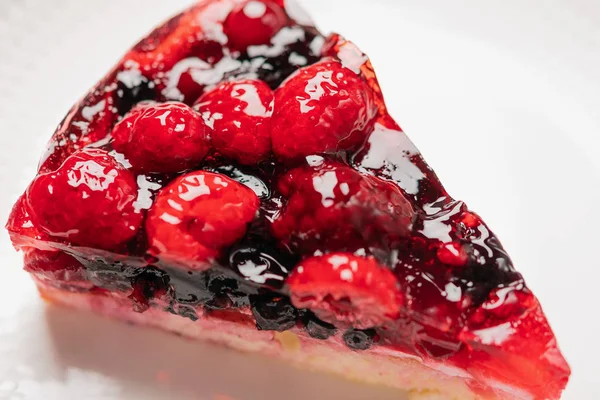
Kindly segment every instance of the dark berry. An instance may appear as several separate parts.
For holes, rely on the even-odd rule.
[[[148,103],[142,106],[136,107],[119,122],[115,127],[112,134],[114,140],[113,146],[118,152],[123,153],[134,169],[141,172],[178,172],[192,167],[201,162],[210,149],[210,140],[211,130],[198,113],[184,103],[168,102],[166,103]]]
[[[376,336],[376,332],[372,329],[364,330],[351,329],[344,332],[343,337],[344,341],[348,347],[354,350],[365,350],[369,349],[372,345]]]
[[[149,301],[155,298],[159,298],[167,294],[169,287],[169,275],[163,271],[153,266],[150,266],[133,271],[132,275],[131,284],[133,291],[129,297],[132,301],[134,305],[134,310],[138,312],[142,312],[148,309],[149,305]]]
[[[308,313],[308,315],[304,317],[305,323],[305,328],[308,334],[312,337],[318,339],[324,340],[329,338],[337,333],[337,328],[333,325],[320,320],[315,316],[311,314],[313,313]]]
[[[209,309],[222,309],[237,308],[249,305],[248,295],[242,291],[237,280],[223,276],[217,276],[209,280],[208,290],[213,293],[213,297],[205,303],[205,307]]]
[[[257,329],[262,330],[271,330],[281,332],[290,329],[296,325],[297,311],[291,304],[287,298],[283,297],[262,296],[258,295],[250,297],[251,309],[255,319]]]
[[[138,195],[138,189],[135,177],[104,150],[96,149],[86,149],[73,153],[56,171],[38,175],[27,190],[27,201],[34,225],[49,235],[62,239],[66,239],[77,245],[95,247],[105,249],[113,249],[133,238],[137,233],[142,223],[143,216],[136,207],[135,203]]]

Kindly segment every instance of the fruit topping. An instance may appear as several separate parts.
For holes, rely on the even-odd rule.
[[[397,187],[375,177],[362,174],[352,168],[336,162],[326,161],[319,157],[310,157],[308,166],[299,167],[284,175],[278,182],[279,189],[286,200],[283,209],[272,224],[273,235],[287,247],[305,253],[309,253],[326,248],[330,251],[341,250],[349,250],[354,251],[365,246],[371,246],[387,249],[410,233],[414,214],[411,206]]]
[[[370,348],[374,342],[376,338],[376,333],[373,329],[361,330],[353,329],[349,329],[343,334],[343,338],[345,342],[348,347],[354,350],[366,350]]]
[[[129,297],[133,303],[134,310],[138,312],[145,312],[149,307],[149,300],[160,298],[165,295],[166,295],[169,289],[169,276],[163,271],[153,266],[148,266],[135,271],[131,279],[131,283],[133,290]]]
[[[166,263],[172,263],[194,269],[207,269],[223,249],[233,244],[243,237],[246,232],[248,224],[255,218],[259,205],[259,201],[255,193],[249,188],[222,175],[204,171],[197,171],[180,176],[161,190],[148,214],[146,229],[151,253]]]
[[[211,130],[199,114],[185,104],[176,102],[148,103],[134,107],[115,127],[112,134],[114,140],[112,145],[118,152],[123,153],[134,169],[141,172],[156,172],[160,173],[177,172],[190,168],[201,162],[210,149],[210,140]]]
[[[223,31],[228,39],[227,46],[233,50],[244,51],[251,45],[260,45],[269,43],[270,39],[282,28],[287,24],[288,18],[284,10],[272,0],[246,0],[237,5],[231,12],[226,19],[223,25]]]
[[[460,243],[453,242],[451,243],[445,243],[440,246],[437,251],[437,256],[440,262],[447,265],[458,267],[465,266],[468,260],[468,255],[464,248]]]
[[[403,304],[403,296],[399,289],[398,282],[390,270],[378,264],[374,258],[365,258],[346,253],[333,253],[328,255],[311,257],[303,261],[292,271],[286,282],[289,287],[292,303],[298,308],[308,308],[320,319],[329,323],[346,325],[361,329],[378,326],[398,318]]]
[[[152,31],[148,36],[143,39],[126,54],[123,60],[136,63],[143,75],[153,80],[162,72],[170,69],[181,59],[192,56],[199,56],[204,59],[208,58],[202,50],[207,47],[207,43],[214,41],[210,33],[198,25],[203,19],[207,24],[211,23],[216,24],[220,22],[211,14],[206,5],[200,5],[174,17],[161,26]]]
[[[273,94],[271,90],[264,82],[257,80],[243,80],[239,81],[222,83],[212,90],[206,93],[196,102],[195,107],[213,130],[212,139],[213,148],[218,154],[244,165],[253,165],[265,160],[271,151],[270,122],[273,106]]]
[[[40,164],[39,173],[13,209],[7,225],[14,247],[24,250],[25,268],[39,283],[100,296],[128,297],[135,311],[144,312],[150,307],[195,321],[204,317],[280,332],[294,328],[294,332],[273,335],[284,347],[298,349],[300,336],[346,344],[351,350],[366,350],[378,342],[390,353],[396,350],[463,371],[488,394],[488,382],[525,389],[534,398],[557,398],[570,373],[538,303],[495,236],[481,218],[450,197],[414,145],[388,113],[370,59],[356,46],[336,33],[325,39],[308,20],[283,0],[206,0],[166,22],[131,49],[113,70],[70,110],[56,131]]]
[[[90,93],[78,104],[73,107],[61,122],[47,146],[46,151],[40,162],[40,172],[47,172],[56,170],[66,159],[72,153],[88,145],[104,140],[109,134],[118,117],[114,96],[114,88],[108,86],[107,83],[111,77],[109,76],[94,87]]]
[[[247,294],[243,292],[237,280],[235,279],[222,276],[216,276],[210,280],[208,287],[209,291],[215,295],[205,303],[205,307],[209,309],[220,309],[237,308],[249,305]]]
[[[45,251],[32,248],[24,248],[24,270],[37,276],[46,278],[57,281],[66,282],[77,282],[85,279],[85,269],[83,265],[73,257],[61,251]]]
[[[306,331],[312,338],[324,340],[329,338],[337,333],[337,328],[333,325],[320,320],[311,312],[305,312],[303,319]]]
[[[290,303],[288,298],[268,295],[252,295],[250,299],[252,313],[256,320],[256,327],[260,330],[269,330],[282,332],[291,328],[296,325],[297,311]]]
[[[90,148],[73,153],[56,171],[38,175],[27,190],[27,200],[33,223],[48,234],[58,239],[65,239],[77,245],[108,249],[113,249],[134,237],[141,226],[143,216],[133,208],[138,189],[134,175],[120,164],[104,150]]]
[[[335,153],[356,148],[362,144],[373,127],[377,109],[373,100],[373,93],[364,80],[354,72],[344,67],[337,61],[322,61],[299,70],[285,81],[275,92],[275,107],[272,119],[272,135],[273,151],[281,161],[287,162],[311,155],[325,153]]]

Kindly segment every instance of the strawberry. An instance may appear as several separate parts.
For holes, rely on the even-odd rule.
[[[26,193],[28,209],[31,213],[32,223],[48,235],[68,240],[77,245],[107,249],[113,249],[133,238],[140,228],[143,216],[133,208],[138,190],[135,177],[104,150],[89,148],[73,153],[56,171],[38,175],[29,187]]]
[[[337,61],[323,61],[301,69],[286,80],[275,92],[275,106],[272,121],[272,135],[273,151],[281,161],[294,160],[306,156],[323,153],[333,153],[353,149],[362,144],[373,128],[377,109],[374,102],[372,91],[361,77]]]
[[[214,150],[227,158],[237,161],[241,164],[252,165],[264,160],[271,152],[270,123],[273,104],[273,94],[270,88],[263,82],[256,80],[242,80],[242,81],[222,83],[212,90],[206,93],[196,102],[195,107],[212,126],[213,130],[212,143]]]
[[[403,304],[403,296],[399,289],[398,282],[391,271],[377,262],[374,258],[364,258],[348,253],[332,253],[327,255],[311,257],[299,263],[288,277],[286,282],[289,287],[292,302],[296,308],[308,308],[320,319],[328,323],[345,324],[360,329],[370,328],[398,318]]]
[[[414,213],[409,203],[397,187],[375,177],[364,175],[348,166],[335,162],[320,159],[311,166],[302,166],[291,171],[279,180],[278,188],[286,199],[283,208],[271,225],[273,234],[284,246],[306,253],[325,248],[332,250],[354,250],[371,246],[387,248],[410,233]]]
[[[151,253],[162,261],[185,266],[192,269],[201,270],[209,267],[211,262],[220,254],[221,250],[233,244],[244,236],[248,225],[255,218],[259,205],[259,199],[251,189],[223,175],[202,171],[197,171],[180,176],[161,190],[148,214],[146,229]]]
[[[157,103],[146,102],[133,108],[115,127],[112,133],[114,149],[124,154],[135,170],[141,172],[178,172],[193,167],[202,161],[210,149],[210,138],[211,130],[199,114],[190,107],[182,103],[175,102]]]

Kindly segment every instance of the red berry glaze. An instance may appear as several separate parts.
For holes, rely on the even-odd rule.
[[[251,189],[223,175],[198,170],[179,177],[161,190],[148,214],[146,228],[151,253],[162,261],[176,264],[199,270],[208,268],[224,248],[233,244],[244,236],[248,226],[256,216],[259,205],[258,197]]]
[[[403,301],[403,296],[399,289],[398,282],[391,271],[385,267],[378,264],[375,259],[359,257],[349,253],[334,253],[326,255],[308,258],[300,263],[289,276],[286,282],[289,287],[292,303],[298,308],[308,308],[318,316],[321,320],[339,325],[341,323],[360,329],[364,329],[376,326],[380,326],[399,317]]]
[[[134,205],[138,190],[135,177],[104,150],[96,149],[84,149],[73,154],[54,172],[38,175],[27,190],[27,201],[34,225],[49,235],[59,239],[66,239],[77,245],[110,249],[115,248],[134,237],[140,228],[143,216],[135,210]]]
[[[373,127],[377,109],[374,102],[372,91],[361,77],[337,61],[322,61],[316,64],[300,69],[279,87],[275,93],[275,106],[272,122],[272,140],[274,153],[283,161],[296,159],[314,154],[331,153],[353,149],[362,144]]]
[[[71,282],[83,281],[85,274],[85,269],[83,265],[73,257],[61,251],[45,251],[29,247],[24,249],[24,270],[35,275],[41,279],[50,279],[65,282]]]
[[[253,165],[265,160],[271,152],[270,123],[273,105],[273,92],[264,82],[256,80],[244,80],[233,82],[225,82],[205,94],[196,102],[195,107],[213,129],[212,144],[215,151],[225,157],[245,165]]]
[[[215,39],[199,25],[200,21],[210,21],[214,24],[219,24],[223,22],[206,3],[192,8],[172,18],[161,26],[155,29],[135,46],[125,55],[124,60],[135,63],[143,75],[153,79],[159,77],[161,73],[170,70],[179,61],[188,57],[198,57],[208,62],[216,60],[222,56],[222,46],[215,46]]]
[[[317,156],[310,161],[315,165],[298,167],[282,177],[277,186],[286,199],[283,209],[272,224],[273,235],[286,246],[301,252],[310,253],[316,250],[352,250],[372,246],[382,248],[388,248],[402,238],[406,237],[410,232],[414,213],[410,204],[397,187],[372,176],[363,175],[352,168],[336,162],[326,161]]]
[[[141,172],[155,172],[159,173],[178,172],[192,167],[199,164],[203,160],[210,148],[210,138],[211,130],[199,114],[190,107],[182,103],[174,102],[148,103],[135,107],[116,125],[112,133],[114,149],[124,154],[135,170]]]
[[[468,260],[468,256],[462,245],[458,243],[446,243],[441,245],[437,251],[437,256],[440,262],[447,265],[458,267],[466,265]]]
[[[251,45],[257,45],[268,44],[273,36],[282,28],[287,24],[288,20],[286,13],[281,6],[270,0],[248,0],[242,2],[234,8],[225,21],[223,25],[223,30],[228,38],[228,47],[235,50],[244,51]]]

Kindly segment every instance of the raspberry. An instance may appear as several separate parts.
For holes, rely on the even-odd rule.
[[[115,91],[107,85],[108,79],[104,79],[93,88],[88,95],[72,108],[59,125],[48,144],[46,152],[40,162],[39,172],[43,173],[56,170],[72,153],[86,146],[104,139],[108,136],[118,117],[115,106]]]
[[[25,271],[34,274],[39,278],[43,278],[60,281],[84,281],[85,269],[81,263],[71,256],[61,251],[45,251],[30,247],[24,249],[24,267]]]
[[[244,236],[248,225],[254,218],[258,210],[259,200],[251,189],[223,175],[198,170],[179,177],[161,190],[148,214],[146,229],[151,252],[163,261],[183,266],[191,269],[202,270],[209,267],[211,262],[219,255],[222,249],[233,244]]]
[[[49,241],[50,239],[47,234],[33,224],[27,200],[27,196],[25,192],[17,201],[13,207],[5,228],[8,230],[13,246],[18,250],[29,245],[33,241],[38,240]]]
[[[272,140],[274,153],[283,161],[321,153],[333,153],[353,149],[362,144],[373,127],[377,109],[373,100],[373,93],[362,78],[336,61],[324,61],[301,69],[289,78],[275,91],[275,107],[272,119]]]
[[[128,52],[124,58],[124,62],[132,62],[138,65],[143,75],[153,80],[161,77],[164,72],[171,70],[176,63],[185,58],[192,57],[197,57],[210,63],[218,61],[222,55],[222,46],[215,42],[215,38],[208,32],[204,32],[198,21],[209,21],[216,25],[223,22],[206,3],[197,6],[172,18],[162,25],[155,29]]]
[[[193,167],[202,161],[210,149],[210,136],[211,130],[200,116],[190,107],[182,103],[175,102],[157,103],[147,103],[134,107],[115,127],[112,134],[114,140],[113,145],[114,149],[124,154],[137,172],[178,172]]]
[[[66,238],[76,245],[113,249],[134,237],[141,226],[143,216],[133,208],[138,189],[134,175],[119,164],[105,150],[95,149],[84,149],[73,154],[54,172],[38,175],[27,190],[27,200],[33,224],[46,233],[57,238]]]
[[[352,250],[372,246],[388,248],[410,233],[414,213],[410,205],[397,187],[372,176],[363,175],[350,167],[335,162],[319,160],[316,165],[299,167],[286,174],[278,183],[279,190],[287,200],[282,210],[272,224],[272,232],[284,245],[301,252],[310,253],[325,247],[331,250]]]
[[[249,0],[241,3],[232,11],[224,22],[223,29],[228,38],[228,47],[235,50],[244,51],[251,45],[257,45],[268,44],[273,36],[288,23],[288,19],[284,10],[274,2],[270,0]]]
[[[468,256],[467,252],[463,248],[463,246],[458,243],[447,243],[443,244],[438,248],[437,252],[437,256],[440,262],[449,265],[458,267],[466,265],[468,260]]]
[[[214,89],[204,94],[196,103],[195,107],[205,119],[211,121],[214,132],[212,138],[213,148],[220,154],[241,164],[250,165],[255,164],[266,159],[271,150],[270,125],[273,103],[273,94],[271,90],[264,82],[256,80],[242,80],[242,81],[222,83]]]
[[[397,280],[390,270],[378,264],[374,258],[362,258],[349,253],[333,253],[328,255],[311,257],[301,262],[289,276],[286,282],[290,290],[292,303],[298,308],[308,308],[320,319],[326,322],[347,324],[358,329],[363,329],[380,325],[388,321],[398,318],[403,304],[403,296],[399,289]]]

